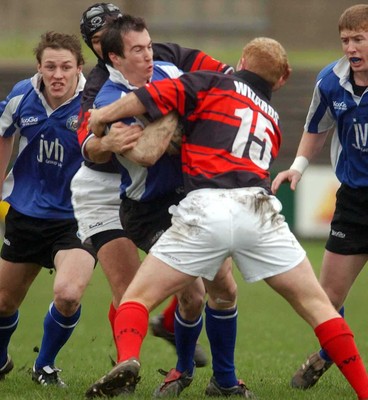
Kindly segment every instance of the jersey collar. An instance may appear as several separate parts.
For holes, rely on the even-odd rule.
[[[250,71],[246,70],[242,70],[238,71],[233,74],[241,79],[255,90],[255,92],[259,93],[268,100],[270,101],[271,100],[272,92],[272,88],[271,84],[258,75]]]

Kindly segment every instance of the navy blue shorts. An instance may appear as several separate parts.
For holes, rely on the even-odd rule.
[[[148,253],[150,249],[158,239],[171,225],[171,221],[172,215],[167,211],[171,205],[177,205],[184,197],[184,193],[180,192],[173,192],[165,196],[148,202],[140,202],[127,199],[123,199],[120,208],[120,218],[123,228],[127,235],[138,248]]]
[[[368,227],[368,188],[362,188],[354,189],[346,185],[342,184],[336,194],[336,206],[331,225],[330,234],[325,247],[331,252],[344,255],[368,254],[368,237],[367,233]]]
[[[1,257],[7,261],[17,263],[34,263],[49,269],[55,268],[53,260],[56,254],[59,250],[63,250],[79,248],[85,250],[92,255],[96,259],[95,252],[89,247],[82,244],[77,234],[78,230],[78,226],[75,219],[66,219],[64,220],[35,218],[22,214],[10,207],[5,220],[5,229],[4,242],[1,251]]]

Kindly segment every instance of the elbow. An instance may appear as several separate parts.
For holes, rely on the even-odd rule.
[[[130,161],[143,167],[150,167],[154,165],[158,159],[159,157],[147,151],[139,151],[136,147],[135,149],[127,151],[122,154],[125,158],[129,159]]]
[[[87,160],[94,163],[98,164],[102,164],[107,163],[111,160],[111,153],[109,154],[93,155],[89,155],[88,159]]]
[[[145,167],[150,167],[154,165],[156,161],[156,160],[151,159],[147,158],[146,158],[142,160],[138,163],[142,166]]]
[[[134,162],[139,165],[143,167],[150,167],[154,165],[157,160],[153,157],[145,156],[147,155],[143,155],[141,156],[135,157],[131,160]]]

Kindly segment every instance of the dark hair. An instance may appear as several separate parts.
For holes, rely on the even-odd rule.
[[[60,33],[52,31],[49,31],[41,35],[41,39],[38,45],[34,49],[34,53],[39,64],[41,64],[41,61],[43,53],[46,48],[59,49],[64,49],[68,50],[75,55],[77,62],[78,66],[84,64],[84,60],[81,47],[81,44],[77,36],[68,34]]]
[[[126,14],[113,21],[109,21],[106,25],[106,30],[103,34],[101,38],[101,45],[103,57],[103,61],[111,65],[111,61],[109,58],[109,53],[114,53],[120,57],[124,57],[124,46],[123,39],[124,35],[131,31],[141,32],[147,29],[147,26],[144,19],[140,17],[135,17]]]
[[[122,16],[122,13],[118,7],[111,3],[95,3],[86,10],[84,12],[80,21],[80,29],[83,39],[88,46],[93,50],[92,41],[93,35],[104,27],[107,21],[115,19]]]

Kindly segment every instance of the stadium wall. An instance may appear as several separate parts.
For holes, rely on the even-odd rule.
[[[210,42],[220,46],[229,45],[229,41],[239,40],[243,42],[248,38],[257,35],[268,35],[280,40],[288,49],[314,48],[327,49],[338,48],[337,31],[337,20],[342,11],[356,2],[345,0],[281,0],[150,0],[112,0],[125,12],[143,16],[147,20],[153,35],[159,37],[164,36],[166,40],[183,40],[201,47]],[[78,33],[79,20],[81,12],[96,1],[84,0],[1,0],[2,16],[0,20],[0,29],[3,38],[16,35],[36,40],[43,31],[51,29]]]

